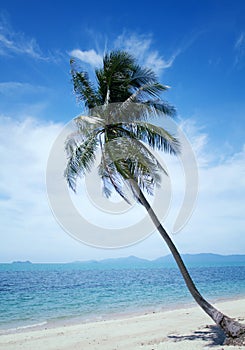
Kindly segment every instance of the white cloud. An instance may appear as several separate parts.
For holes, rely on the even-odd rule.
[[[194,149],[199,167],[199,192],[196,207],[190,220],[186,227],[174,238],[183,252],[193,253],[198,252],[209,252],[227,254],[239,253],[244,255],[245,238],[244,233],[245,221],[244,212],[245,208],[244,204],[245,190],[245,146],[238,152],[227,155],[222,146],[219,151],[212,151],[208,135],[195,128],[195,124],[190,121],[187,125],[183,127],[190,139]]]
[[[234,46],[236,50],[237,49],[238,49],[245,44],[245,33],[243,32],[242,32],[236,41]]]
[[[34,38],[27,38],[24,33],[14,31],[6,17],[2,14],[0,14],[0,55],[7,55],[20,54],[29,56],[36,59],[43,60],[49,60],[49,57],[46,57],[41,50],[38,44]]]
[[[207,152],[208,144],[208,135],[205,130],[205,128],[197,124],[195,120],[190,118],[188,119],[180,119],[179,124],[180,129],[183,130],[183,131],[192,147],[193,150],[199,167],[202,167],[208,164],[211,164],[214,159],[214,155],[209,152]]]
[[[166,69],[170,68],[173,64],[178,55],[182,52],[180,49],[176,50],[170,57],[164,58],[158,51],[153,49],[153,41],[151,35],[138,35],[133,33],[125,32],[123,34],[119,35],[116,39],[112,44],[110,50],[124,50],[130,53],[138,59],[139,63],[144,66],[149,67],[159,75]],[[79,49],[75,49],[68,53],[73,57],[76,58],[94,67],[101,66],[103,57],[93,49],[85,51]]]
[[[46,87],[33,85],[28,83],[24,83],[15,81],[10,81],[8,82],[1,82],[0,85],[0,94],[4,95],[8,97],[14,94],[14,95],[19,94],[17,95],[21,95],[29,93],[33,94],[37,94],[48,91],[48,88]]]
[[[0,201],[1,215],[0,219],[1,233],[0,257],[3,262],[14,259],[30,259],[34,261],[62,261],[105,258],[112,256],[125,256],[131,254],[153,258],[169,252],[159,236],[155,234],[146,240],[132,247],[114,251],[103,250],[87,247],[70,238],[59,226],[55,221],[48,205],[45,184],[45,177],[46,165],[51,145],[61,129],[62,125],[58,124],[43,122],[28,118],[24,119],[20,122],[2,116],[0,127],[0,156],[1,160],[0,177]],[[244,173],[245,155],[245,148],[231,156],[216,152],[215,159],[210,149],[208,135],[201,129],[196,128],[192,121],[186,121],[182,127],[189,137],[198,159],[200,180],[197,206],[187,226],[178,234],[173,237],[182,252],[195,253],[199,252],[234,253],[244,253],[245,240],[244,233],[245,222],[244,213],[245,181]],[[179,176],[174,176],[172,185],[177,187],[177,196],[179,192],[178,183]],[[169,226],[173,227],[173,222],[169,222]]]
[[[0,98],[2,111],[2,115],[6,115],[17,119],[21,119],[35,115],[36,116],[43,116],[47,111],[48,106],[50,103],[50,96],[52,99],[53,93],[51,88],[46,86],[38,85],[34,85],[29,83],[16,81],[8,81],[0,83]],[[48,117],[46,114],[46,118]]]
[[[39,194],[44,194],[45,186],[45,164],[47,160],[49,148],[55,135],[60,128],[60,124],[42,124],[34,119],[28,118],[22,121],[17,121],[10,118],[1,117],[0,134],[1,147],[0,148],[2,164],[4,165],[1,169],[0,193],[4,192],[8,199],[8,205],[10,208],[13,203],[13,208],[17,208],[19,202],[28,202],[34,211],[34,205],[42,206],[41,201],[36,201]],[[17,212],[24,214],[25,208],[19,207]]]
[[[232,157],[227,158],[223,163],[216,165],[206,167],[199,170],[200,181],[199,184],[199,195],[197,205],[189,223],[180,234],[178,238],[182,245],[184,252],[191,252],[200,251],[219,252],[225,254],[232,254],[237,253],[244,254],[245,239],[244,234],[245,221],[244,214],[244,209],[245,183],[244,179],[245,149],[241,152],[236,154]]]
[[[60,128],[58,124],[43,124],[33,119],[26,119],[21,122],[8,118],[1,117],[0,134],[0,156],[1,160],[0,183],[1,232],[1,253],[2,259],[6,254],[11,256],[12,252],[18,254],[27,252],[27,246],[37,244],[35,251],[39,243],[40,235],[47,233],[46,240],[49,241],[48,235],[52,234],[52,222],[46,198],[45,181],[45,166],[52,141]]]
[[[124,32],[124,33],[118,36],[114,44],[115,48],[122,49],[132,53],[133,54],[137,57],[139,58],[145,55],[150,49],[152,42],[151,36],[147,35],[141,35],[131,34],[127,32]]]
[[[124,34],[119,35],[114,44],[115,48],[125,50],[133,54],[140,62],[142,64],[150,68],[158,74],[159,74],[165,69],[170,68],[181,51],[178,50],[172,54],[169,58],[165,58],[156,50],[152,49],[153,43],[152,37],[149,35],[141,35],[133,34],[126,32],[122,33]]]
[[[242,65],[244,64],[245,48],[245,32],[242,32],[239,36],[235,42],[234,46],[235,54],[235,58],[234,65],[237,66]]]
[[[83,51],[79,49],[75,49],[68,53],[72,56],[72,57],[77,58],[82,61],[94,67],[96,67],[101,66],[103,58],[101,58],[103,57],[94,51],[96,50],[93,50]]]
[[[159,72],[172,66],[177,55],[178,54],[176,54],[172,56],[167,60],[165,60],[161,57],[159,55],[157,51],[153,51],[155,52],[150,53],[147,58],[145,64],[147,67],[151,67],[157,72]]]

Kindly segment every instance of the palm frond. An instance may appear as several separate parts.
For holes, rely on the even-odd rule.
[[[95,70],[98,83],[98,90],[101,96],[103,103],[108,102],[112,103],[117,102],[121,102],[125,100],[130,96],[129,85],[130,80],[134,70],[135,64],[135,59],[131,55],[126,52],[122,51],[114,51],[109,54],[106,54],[103,61],[103,68]]]
[[[133,88],[138,88],[142,86],[142,85],[151,84],[157,82],[157,78],[155,73],[150,69],[141,67],[142,66],[136,65],[135,64],[133,75],[132,75],[130,83]]]
[[[141,85],[132,95],[131,93],[130,97],[124,102],[124,106],[125,105],[132,102],[140,103],[140,102],[145,100],[145,98],[153,97],[154,98],[158,98],[161,92],[165,90],[165,88],[163,85],[156,82],[153,83]]]
[[[137,65],[135,68],[135,71],[132,76],[130,84],[131,84],[131,88],[136,91],[141,90],[143,86],[145,91],[147,91],[146,87],[148,86],[150,91],[150,86],[154,87],[154,96],[160,97],[161,92],[166,91],[169,87],[158,82],[156,75],[151,69],[141,67]]]
[[[102,160],[98,167],[98,173],[101,178],[103,185],[102,191],[104,195],[108,198],[111,196],[113,188],[112,181],[111,183],[109,172],[108,174],[108,169],[106,168],[104,162],[103,164]]]
[[[112,77],[116,80],[124,83],[125,85],[124,79],[135,70],[135,58],[127,52],[125,51],[116,50],[118,51],[113,51],[108,54],[107,53],[104,57],[103,64],[103,68],[108,79],[108,80],[113,78]]]
[[[143,190],[147,189],[147,192],[152,193],[154,186],[160,184],[160,176],[159,174],[162,170],[166,175],[166,172],[161,165],[157,159],[148,148],[136,139],[122,137],[118,137],[109,142],[105,146],[105,153],[109,154],[112,161],[115,166],[117,171],[125,181],[132,179],[136,181]]]
[[[103,191],[107,198],[108,196],[109,198],[112,192],[112,188],[129,204],[131,203],[130,202],[126,195],[124,191],[124,188],[125,180],[119,172],[117,171],[115,162],[110,157],[110,152],[106,151],[102,147],[102,155],[101,162],[99,166],[99,175],[101,176],[103,184]]]
[[[81,143],[73,143],[71,148],[71,141],[68,141],[68,144],[66,144],[66,147],[68,159],[67,167],[66,167],[64,175],[70,188],[76,193],[76,186],[78,178],[82,176],[87,172],[90,171],[91,167],[94,163],[96,154],[96,150],[98,143],[98,141],[96,133],[91,133],[87,139]]]
[[[131,95],[125,102],[111,103],[105,108],[101,107],[103,110],[101,118],[105,120],[110,124],[121,122],[127,123],[131,123],[150,120],[155,117],[174,116],[176,112],[175,108],[166,102],[158,100],[142,100],[142,102],[135,102],[131,101],[131,96],[133,100],[135,95]]]
[[[91,132],[97,131],[101,130],[102,131],[104,127],[104,120],[101,118],[97,116],[91,115],[89,116],[83,115],[76,117],[74,121],[78,129],[78,131],[80,134],[81,135],[89,136]]]
[[[150,123],[142,122],[140,123],[135,123],[126,125],[126,129],[128,126],[132,136],[137,139],[144,142],[152,148],[154,149],[161,150],[168,153],[176,155],[180,153],[180,145],[178,140],[166,130],[163,128]]]
[[[71,65],[71,73],[74,91],[77,97],[80,101],[84,102],[85,106],[90,109],[101,103],[99,96],[94,86],[90,80],[89,81],[88,73],[83,71],[78,71],[75,67],[75,62],[76,61],[72,60],[70,61]]]
[[[138,140],[143,142],[149,146],[153,149],[157,150],[161,150],[167,153],[176,155],[180,153],[180,144],[177,138],[170,134],[168,131],[161,127],[147,122],[143,122],[127,123],[118,123],[114,125],[112,123],[111,127],[114,131],[117,137],[122,137],[134,139],[134,141]]]
[[[160,116],[164,115],[172,117],[174,117],[176,113],[176,108],[171,105],[167,102],[159,99],[157,100],[153,100],[141,101],[141,103],[147,107],[148,107],[148,111],[150,111],[150,114],[148,115],[155,116]]]

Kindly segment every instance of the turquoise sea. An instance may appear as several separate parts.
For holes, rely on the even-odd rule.
[[[51,324],[55,322],[86,322],[92,320],[98,320],[131,314],[157,311],[174,308],[194,303],[177,268],[173,267],[163,267],[144,264],[127,264],[118,266],[111,264],[97,264],[87,265],[77,263],[69,264],[43,264],[17,263],[15,264],[0,264],[0,333],[10,329],[19,329],[32,326]],[[189,270],[198,288],[205,297],[211,301],[223,300],[233,298],[245,297],[245,264],[240,264],[228,266],[203,266],[191,267]]]

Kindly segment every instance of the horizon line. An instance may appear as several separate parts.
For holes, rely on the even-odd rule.
[[[171,253],[151,259],[132,255],[117,257],[113,257],[98,259],[80,260],[57,262],[59,261],[54,261],[50,262],[46,261],[37,262],[29,260],[30,259],[24,260],[16,260],[0,262],[0,264],[10,264],[17,263],[22,264],[20,263],[33,264],[65,264],[86,263],[93,263],[97,262],[99,263],[104,261],[108,261],[125,259],[134,258],[138,260],[143,260],[149,262],[153,262],[159,259],[164,258],[169,256],[174,259]],[[180,255],[183,256],[192,256],[209,255],[213,255],[222,257],[239,256],[245,256],[245,252],[244,254],[237,253],[229,254],[211,253],[205,252],[203,253],[184,253]]]

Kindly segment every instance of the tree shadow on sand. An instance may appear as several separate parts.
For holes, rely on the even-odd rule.
[[[212,346],[222,345],[224,342],[226,337],[224,332],[217,326],[213,325],[207,325],[206,327],[202,327],[202,329],[200,330],[194,331],[192,334],[188,335],[170,335],[167,337],[175,342],[179,342],[187,340],[191,341],[192,340],[201,340],[209,343],[205,346],[213,347]]]

